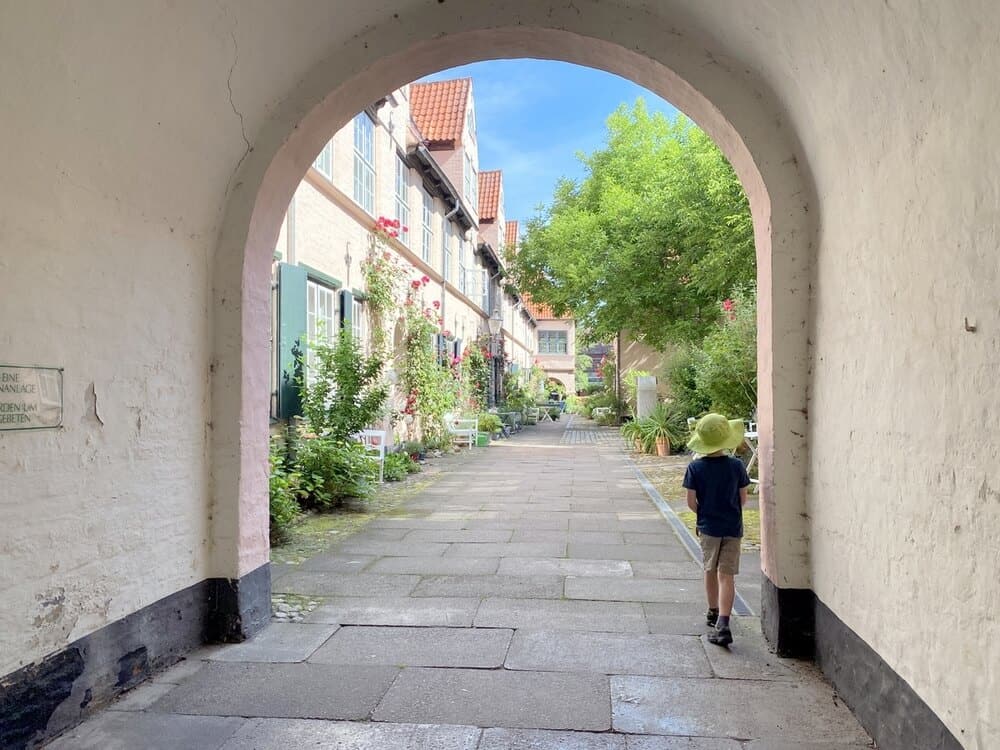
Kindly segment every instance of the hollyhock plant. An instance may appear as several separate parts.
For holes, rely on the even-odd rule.
[[[432,304],[435,310],[440,309],[441,304],[439,300],[434,300]]]

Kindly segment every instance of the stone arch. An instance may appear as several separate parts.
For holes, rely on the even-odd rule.
[[[296,185],[331,133],[384,93],[430,72],[485,59],[536,57],[587,65],[621,75],[668,99],[703,128],[727,155],[744,185],[752,208],[758,264],[759,412],[764,571],[771,586],[765,585],[765,629],[781,644],[788,615],[777,606],[788,594],[811,587],[805,510],[810,258],[818,217],[809,213],[813,191],[799,142],[767,86],[699,30],[667,25],[663,18],[631,10],[628,15],[594,1],[582,0],[559,9],[518,2],[507,8],[469,8],[448,17],[438,34],[413,17],[370,29],[349,48],[336,49],[304,76],[258,131],[233,180],[214,264],[213,485],[213,565],[220,576],[237,579],[267,563],[266,456],[268,369],[268,270],[282,215]]]

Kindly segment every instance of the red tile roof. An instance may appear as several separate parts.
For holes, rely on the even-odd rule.
[[[502,181],[502,172],[497,170],[479,172],[479,206],[478,210],[480,222],[489,221],[496,221],[498,214]]]
[[[513,247],[516,251],[519,241],[519,224],[517,220],[506,221],[505,232],[505,242],[508,247]]]
[[[471,77],[453,80],[424,83],[412,83],[410,89],[410,110],[412,118],[426,139],[428,147],[441,147],[454,148],[460,144],[465,122],[467,104],[472,83]]]
[[[531,315],[537,320],[571,320],[573,316],[569,315],[556,316],[548,305],[533,301],[526,293],[523,298],[525,306]]]

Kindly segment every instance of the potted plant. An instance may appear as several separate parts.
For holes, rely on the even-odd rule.
[[[419,441],[409,441],[403,444],[403,450],[414,462],[421,461],[426,459],[426,449],[423,443]]]
[[[624,423],[620,429],[621,434],[627,445],[633,447],[636,452],[642,452],[643,448],[642,441],[642,431],[639,421],[633,419]]]
[[[658,456],[668,456],[670,452],[670,444],[672,439],[677,440],[679,435],[682,435],[678,414],[671,411],[667,404],[659,403],[654,409],[650,415],[641,421],[643,436],[647,442],[652,442]]]
[[[478,416],[478,423],[480,432],[486,433],[494,437],[498,437],[502,430],[502,421],[498,415],[491,413],[483,413]]]

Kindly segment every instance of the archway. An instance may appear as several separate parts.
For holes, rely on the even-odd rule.
[[[215,263],[215,370],[213,376],[213,562],[218,575],[237,580],[253,574],[258,582],[266,576],[267,554],[266,467],[269,263],[282,216],[296,185],[329,136],[373,100],[404,83],[434,71],[484,59],[527,57],[555,59],[603,69],[630,79],[671,101],[710,134],[732,163],[751,201],[758,261],[758,345],[763,567],[765,575],[764,624],[769,636],[785,654],[810,650],[811,621],[808,531],[805,519],[806,432],[810,253],[815,217],[808,212],[811,190],[796,136],[781,124],[781,107],[750,74],[720,63],[701,46],[662,26],[661,21],[636,14],[626,20],[593,2],[586,10],[555,17],[519,19],[522,25],[510,27],[510,19],[494,19],[501,27],[490,28],[490,9],[477,18],[459,17],[442,37],[416,39],[396,27],[373,29],[358,49],[334,51],[323,64],[310,71],[255,138],[234,181]],[[616,40],[630,38],[629,50]]]

